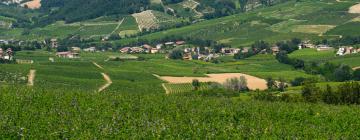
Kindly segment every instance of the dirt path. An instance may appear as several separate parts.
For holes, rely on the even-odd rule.
[[[111,79],[107,74],[103,73],[100,74],[102,74],[104,79],[106,82],[106,84],[105,84],[99,88],[98,92],[101,92],[107,88],[112,84],[112,80]]]
[[[153,75],[161,79],[170,83],[180,84],[183,83],[190,83],[195,79],[199,80],[201,82],[213,82],[222,83],[226,82],[227,79],[234,78],[234,77],[239,78],[240,76],[244,76],[247,80],[248,84],[248,87],[253,90],[254,90],[258,89],[263,90],[267,89],[266,80],[260,78],[245,74],[239,73],[226,73],[222,74],[207,74],[208,77],[177,77],[165,76],[161,76]]]
[[[34,82],[36,74],[36,70],[30,70],[28,77],[28,86],[34,86]]]
[[[122,24],[125,19],[124,17],[121,21],[120,20],[117,26],[109,35],[109,36],[114,33],[116,32],[116,29],[117,31]]]
[[[162,83],[162,87],[164,88],[166,94],[169,94],[170,92],[165,85],[165,83]]]
[[[95,62],[92,62],[95,66],[101,69],[105,69],[104,68]]]
[[[356,67],[354,67],[353,70],[355,70],[360,69],[360,66]]]
[[[349,13],[357,14],[360,14],[360,3],[355,5],[351,7],[350,6]]]

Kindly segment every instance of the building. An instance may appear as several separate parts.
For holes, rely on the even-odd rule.
[[[80,57],[79,53],[69,52],[57,52],[56,55],[57,56],[61,58],[68,58],[72,59],[76,58],[80,58]]]
[[[4,55],[4,52],[2,48],[0,48],[0,59],[3,59]]]
[[[130,53],[130,47],[123,47],[125,48],[121,48],[120,51],[122,53]]]
[[[327,46],[329,45],[317,45],[316,47],[318,52],[319,51],[328,51],[333,49],[334,48]]]
[[[173,42],[166,42],[165,45],[168,46],[176,44]]]
[[[185,43],[185,41],[177,41],[174,43],[178,46],[184,45]]]
[[[83,51],[88,52],[96,52],[96,47],[91,47],[83,49]]]
[[[309,42],[311,41],[306,41],[302,42],[301,44],[299,44],[298,48],[299,50],[307,48],[313,48],[317,47],[313,44]]]
[[[130,48],[130,53],[142,53],[146,51],[142,48],[140,47],[139,47],[134,47]]]
[[[159,53],[159,49],[155,48],[152,48],[150,52],[150,53],[155,54],[155,53]]]
[[[340,47],[337,52],[336,54],[339,56],[347,55],[352,54],[358,53],[359,51],[359,49],[355,49],[354,47],[348,47],[342,46],[344,47]]]
[[[221,53],[228,55],[233,55],[241,51],[241,49],[237,48],[222,48],[221,51]]]
[[[148,45],[149,44],[146,44],[142,45],[142,47],[146,53],[151,53],[152,46]]]
[[[71,51],[73,52],[77,52],[77,53],[81,51],[81,48],[77,47],[71,47]]]
[[[51,46],[51,48],[57,48],[58,47],[58,43],[57,39],[52,39],[50,40]]]
[[[271,48],[272,53],[275,54],[279,53],[280,52],[280,48],[277,46],[275,46]]]
[[[164,44],[157,44],[156,47],[158,50],[162,49],[163,45]]]

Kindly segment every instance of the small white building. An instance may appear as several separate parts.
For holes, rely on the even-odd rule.
[[[96,52],[96,47],[91,47],[83,49],[83,51],[88,52]]]
[[[80,58],[80,57],[79,53],[69,52],[57,52],[56,55],[57,56],[61,58],[70,58],[71,59]]]

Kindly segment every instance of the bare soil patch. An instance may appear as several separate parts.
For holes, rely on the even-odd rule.
[[[349,13],[360,14],[360,3],[355,5],[351,7],[350,6]]]
[[[29,9],[39,9],[41,6],[41,0],[34,0],[27,2],[21,5],[24,6],[26,5]]]
[[[224,83],[228,79],[236,77],[237,78],[241,76],[244,76],[247,80],[249,89],[255,90],[258,89],[263,90],[267,89],[266,82],[266,80],[260,78],[245,74],[239,73],[225,73],[223,74],[207,74],[208,77],[180,77],[164,76],[160,76],[159,78],[170,83],[178,84],[185,83],[192,83],[193,80],[196,79],[200,81],[201,82],[211,82]]]

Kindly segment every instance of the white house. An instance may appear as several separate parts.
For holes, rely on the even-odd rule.
[[[56,56],[63,58],[68,58],[72,59],[76,58],[80,58],[79,53],[67,52],[58,52],[57,51]]]

